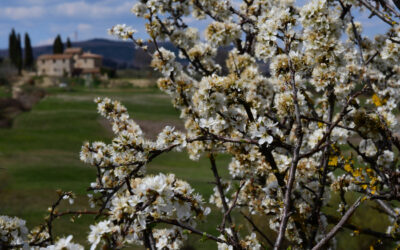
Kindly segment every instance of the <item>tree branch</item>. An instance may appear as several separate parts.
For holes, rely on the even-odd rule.
[[[321,249],[332,239],[343,226],[352,215],[361,203],[361,197],[356,200],[356,201],[347,211],[344,215],[340,220],[332,229],[317,245],[312,248],[312,250],[316,250]]]

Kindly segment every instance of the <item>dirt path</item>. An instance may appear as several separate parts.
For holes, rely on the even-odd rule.
[[[157,135],[162,131],[164,127],[169,126],[175,127],[176,130],[183,131],[185,130],[184,126],[181,121],[173,120],[158,121],[146,120],[135,120],[141,128],[144,133],[145,133],[145,137],[149,139],[156,139]],[[106,129],[112,133],[111,125],[110,124],[106,119],[102,118],[100,119],[99,120],[100,124],[106,128]]]

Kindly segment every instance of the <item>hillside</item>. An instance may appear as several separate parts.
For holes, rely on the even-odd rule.
[[[105,66],[116,68],[131,68],[142,69],[148,67],[150,61],[150,57],[144,52],[140,49],[135,48],[135,46],[130,42],[117,41],[104,39],[92,39],[87,41],[75,42],[72,45],[75,47],[82,47],[84,51],[90,51],[90,52],[102,55],[104,57],[103,62]],[[52,53],[52,45],[48,45],[46,46],[38,46],[33,48],[33,53],[35,58],[43,54],[47,54]],[[0,57],[8,57],[8,50],[3,48],[0,52]],[[161,45],[169,49],[174,50],[172,44],[168,43],[164,43]]]
[[[89,51],[103,56],[103,66],[119,69],[131,68],[140,70],[149,68],[151,57],[140,48],[136,48],[132,42],[128,42],[103,39],[93,39],[85,41],[71,43],[73,47],[81,47],[85,51]],[[46,46],[41,46],[33,47],[33,53],[35,58],[43,54],[52,54],[52,45],[48,45]],[[220,47],[215,60],[221,65],[223,65],[229,50],[233,47]],[[168,42],[160,42],[160,46],[172,51],[178,56],[178,49],[174,47],[172,43]],[[266,64],[259,62],[260,69],[263,74],[268,74],[268,68]],[[0,49],[0,58],[8,56],[8,49]],[[149,49],[150,51],[154,50],[154,46],[149,43]],[[186,61],[178,58],[179,61],[185,64]]]

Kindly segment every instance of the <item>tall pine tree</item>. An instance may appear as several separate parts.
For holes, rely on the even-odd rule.
[[[56,39],[54,40],[53,49],[53,54],[62,54],[64,50],[64,46],[61,39],[60,35],[57,35]]]
[[[24,64],[25,68],[32,68],[33,66],[34,61],[32,48],[30,38],[28,34],[29,33],[25,33],[25,59]]]
[[[72,46],[72,44],[69,37],[67,39],[66,46],[67,48],[71,48]]]

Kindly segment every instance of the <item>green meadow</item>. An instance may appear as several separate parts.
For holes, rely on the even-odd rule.
[[[150,125],[154,123],[179,124],[179,113],[173,108],[169,98],[154,87],[149,88],[109,89],[96,88],[92,89],[76,88],[70,91],[64,91],[56,89],[48,89],[48,95],[31,110],[18,116],[11,129],[0,129],[0,214],[15,216],[25,219],[29,228],[42,223],[48,207],[54,202],[57,196],[55,190],[72,191],[77,194],[77,198],[72,206],[65,202],[59,210],[75,210],[89,207],[86,194],[86,190],[96,177],[94,169],[80,162],[79,155],[81,145],[86,141],[99,141],[110,142],[113,135],[107,123],[97,112],[93,98],[100,96],[120,100],[128,109],[131,117]],[[147,167],[150,173],[175,173],[178,177],[186,180],[208,199],[213,190],[210,183],[213,179],[207,159],[202,159],[193,163],[185,153],[172,152],[156,159]],[[86,238],[90,225],[93,221],[93,216],[84,216],[76,219],[74,223],[70,222],[70,218],[65,217],[56,221],[55,230],[59,236],[73,234],[74,240],[87,245]],[[214,248],[213,242],[198,242],[202,238],[194,236],[194,245],[199,244]],[[217,157],[220,166],[226,165],[228,157]],[[212,216],[208,219],[214,222],[216,218]],[[158,131],[151,131],[153,135]],[[202,226],[208,227],[205,222]],[[210,230],[216,234],[216,230]]]
[[[97,113],[96,106],[93,100],[96,96],[108,97],[119,100],[129,109],[130,116],[150,126],[159,123],[180,125],[179,114],[172,106],[168,97],[154,87],[144,88],[125,88],[117,89],[95,88],[90,89],[78,87],[70,90],[48,89],[48,95],[43,99],[30,111],[19,115],[10,129],[0,129],[0,214],[15,216],[25,219],[29,228],[42,223],[48,207],[54,202],[57,196],[55,190],[74,191],[77,195],[74,205],[69,205],[67,201],[60,207],[60,211],[67,210],[75,210],[89,207],[86,195],[86,189],[96,176],[93,168],[80,162],[79,154],[82,143],[86,141],[101,141],[110,142],[113,136],[106,122]],[[213,176],[207,159],[203,158],[198,161],[190,161],[186,153],[171,152],[156,159],[148,166],[149,173],[175,173],[178,177],[188,181],[207,201],[212,191]],[[87,245],[86,238],[90,225],[93,221],[94,216],[84,216],[76,219],[74,223],[67,217],[57,220],[55,224],[55,231],[58,236],[74,234],[74,241]],[[378,239],[370,237],[360,236],[350,237],[348,229],[339,235],[338,242],[339,249],[368,249],[370,245],[376,243]],[[386,219],[374,209],[360,209],[352,221],[355,225],[372,224],[376,225],[373,230],[384,230]],[[221,215],[216,209],[199,227],[218,236],[215,226]],[[216,245],[211,241],[202,242],[201,237],[191,236],[187,249],[215,249]],[[218,156],[217,161],[222,177],[228,177],[226,167],[229,161],[229,156]],[[262,228],[267,228],[267,219],[260,218],[258,225]],[[244,230],[250,229],[249,225],[242,225]],[[331,214],[335,213],[336,208],[332,206]],[[338,203],[339,198],[333,200]]]

